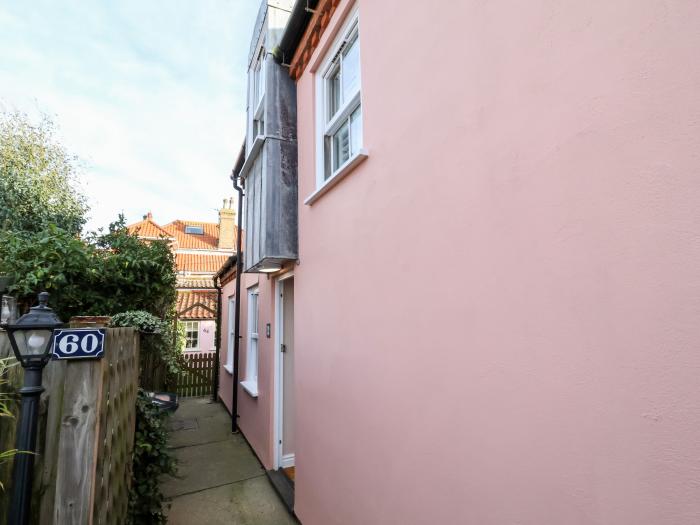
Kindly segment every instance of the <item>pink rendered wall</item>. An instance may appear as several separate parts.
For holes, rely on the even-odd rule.
[[[215,351],[215,345],[216,321],[200,321],[199,328],[199,351]]]
[[[273,289],[274,281],[263,276],[244,274],[241,286],[241,313],[240,322],[242,339],[240,341],[240,381],[246,378],[248,309],[247,293],[249,288],[257,284],[259,288],[259,337],[258,360],[258,397],[254,398],[239,385],[238,400],[239,428],[267,469],[273,468],[273,443],[274,355],[272,348],[274,339],[265,337],[265,325],[271,322],[271,334],[274,334],[274,298]],[[228,347],[228,335],[229,303],[228,298],[235,295],[235,280],[223,287],[222,296],[224,305],[222,311],[222,344],[219,397],[224,403],[229,412],[231,412],[232,394],[232,375],[222,367],[227,363],[227,353],[234,350]]]
[[[311,207],[301,204],[314,190],[314,87],[309,71],[298,82],[300,264],[295,271],[297,410],[296,512],[305,525],[362,524],[576,524],[693,525],[700,523],[700,96],[700,3],[693,1],[550,2],[474,1],[423,3],[360,0],[364,140],[371,157]],[[347,4],[343,0],[329,30]]]

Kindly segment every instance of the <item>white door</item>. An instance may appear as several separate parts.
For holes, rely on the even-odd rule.
[[[292,277],[279,282],[279,348],[277,349],[279,357],[278,380],[278,441],[277,462],[279,467],[288,468],[295,465],[294,446],[294,314],[294,282]]]

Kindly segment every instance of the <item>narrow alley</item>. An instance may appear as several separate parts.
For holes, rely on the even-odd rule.
[[[220,404],[210,402],[209,398],[190,398],[182,400],[180,407],[171,418],[169,444],[173,449],[178,462],[178,477],[164,479],[162,483],[163,492],[171,505],[168,514],[168,523],[172,525],[216,524],[255,525],[284,525],[297,523],[294,517],[290,515],[270,483],[263,468],[244,439],[240,434],[230,434],[230,416]]]

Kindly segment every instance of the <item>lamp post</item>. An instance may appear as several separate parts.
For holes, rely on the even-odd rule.
[[[63,326],[62,322],[47,305],[49,293],[43,292],[38,295],[39,305],[31,308],[29,313],[18,319],[16,323],[3,325],[7,331],[14,354],[25,370],[24,385],[19,392],[21,396],[21,408],[16,445],[18,452],[14,459],[13,480],[13,492],[9,514],[9,523],[16,525],[28,525],[33,476],[34,454],[36,446],[38,413],[40,395],[44,389],[42,385],[42,372],[50,357],[50,353],[56,328]]]

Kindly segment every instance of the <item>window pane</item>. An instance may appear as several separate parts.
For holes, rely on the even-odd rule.
[[[262,99],[265,92],[265,77],[264,62],[259,63],[258,78],[258,102]]]
[[[361,106],[357,106],[359,107],[352,113],[351,118],[351,154],[353,155],[357,153],[362,146],[362,115]]]
[[[360,88],[360,72],[359,49],[359,41],[356,37],[347,47],[342,58],[343,62],[342,67],[342,96],[343,102],[347,102]]]
[[[331,161],[332,137],[328,136],[324,136],[324,179],[328,179],[332,173],[333,170],[331,165]]]
[[[330,121],[337,112],[340,107],[341,100],[340,87],[340,67],[337,63],[327,79],[328,99],[328,121]]]
[[[347,121],[336,133],[333,137],[333,172],[341,166],[350,158],[350,141],[349,126]]]

